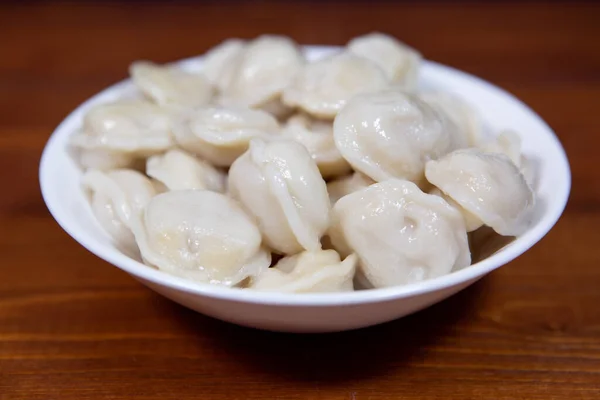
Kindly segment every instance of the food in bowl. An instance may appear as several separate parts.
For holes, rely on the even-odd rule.
[[[514,131],[488,138],[476,112],[458,94],[419,89],[417,82],[421,53],[386,35],[377,33],[355,38],[345,47],[318,60],[306,60],[299,46],[288,38],[268,34],[252,40],[229,39],[206,54],[202,71],[191,72],[141,61],[133,63],[130,70],[138,95],[95,106],[86,114],[81,129],[70,140],[74,156],[85,173],[81,187],[88,192],[95,218],[121,251],[159,270],[200,283],[230,287],[234,290],[279,291],[293,293],[338,292],[412,284],[470,267],[474,248],[469,236],[482,229],[493,229],[495,235],[514,237],[527,230],[535,204],[532,173]]]

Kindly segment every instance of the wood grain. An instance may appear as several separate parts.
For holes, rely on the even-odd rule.
[[[115,3],[82,4],[45,2],[1,3],[0,14],[0,174],[3,191],[0,201],[0,399],[344,399],[599,399],[600,393],[600,181],[598,173],[600,74],[600,6],[592,3],[522,3],[378,2],[260,2]],[[139,58],[168,61],[200,53],[228,36],[252,37],[265,32],[285,33],[302,43],[343,44],[352,36],[375,29],[389,32],[421,50],[429,58],[471,72],[508,89],[534,108],[557,132],[569,155],[573,172],[573,191],[567,211],[554,230],[528,253],[459,294],[418,314],[378,327],[348,333],[312,336],[274,334],[236,327],[193,313],[154,294],[123,273],[88,253],[64,233],[50,217],[42,201],[37,182],[38,161],[45,141],[55,126],[75,106],[100,89],[126,76],[127,63]]]

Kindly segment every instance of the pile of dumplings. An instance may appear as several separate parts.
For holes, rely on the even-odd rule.
[[[82,181],[96,219],[122,252],[164,272],[198,282],[247,290],[299,293],[339,292],[404,285],[445,275],[472,265],[473,239],[483,229],[511,239],[527,229],[535,202],[530,167],[521,153],[519,136],[512,131],[498,132],[493,140],[483,141],[480,120],[471,107],[453,93],[418,90],[417,83],[422,57],[416,50],[383,33],[372,33],[352,39],[346,46],[317,60],[308,60],[300,47],[286,36],[265,35],[252,40],[228,39],[205,54],[201,69],[195,72],[144,61],[133,62],[129,71],[138,95],[93,107],[84,116],[81,129],[69,139],[72,153],[84,172]]]

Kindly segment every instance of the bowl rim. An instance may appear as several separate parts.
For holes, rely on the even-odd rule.
[[[518,238],[509,246],[487,258],[461,270],[435,278],[402,286],[338,293],[308,293],[300,294],[256,291],[215,286],[187,280],[147,266],[115,250],[106,254],[96,240],[69,222],[71,218],[62,211],[53,200],[55,188],[49,166],[56,153],[61,150],[59,137],[71,135],[66,128],[82,109],[88,107],[108,92],[114,92],[129,84],[130,78],[120,81],[100,91],[76,107],[56,128],[45,145],[39,166],[39,177],[42,196],[51,214],[63,230],[91,253],[128,273],[137,279],[191,294],[236,302],[281,306],[315,306],[319,307],[340,306],[379,302],[400,299],[437,291],[476,280],[488,273],[513,260],[533,246],[549,232],[563,213],[569,197],[571,185],[571,172],[565,151],[556,135],[544,120],[528,106],[510,93],[482,79],[454,68],[425,59],[424,65],[471,81],[484,89],[504,98],[521,107],[544,129],[548,140],[557,149],[559,157],[554,162],[563,176],[564,184],[561,191],[554,194],[558,198],[553,207],[546,210],[537,225]],[[304,51],[327,53],[342,48],[337,46],[302,45]],[[172,63],[182,65],[202,59],[202,55],[176,61]]]

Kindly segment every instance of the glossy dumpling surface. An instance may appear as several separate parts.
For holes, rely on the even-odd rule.
[[[97,220],[106,232],[110,234],[119,248],[131,256],[137,254],[137,248],[131,228],[132,218],[137,218],[147,204],[156,194],[155,188],[147,177],[137,171],[125,169],[120,169],[107,172],[96,170],[88,170],[83,177],[83,186],[90,193],[90,197],[92,210]]]
[[[418,71],[422,60],[422,56],[419,52],[394,38],[388,35],[376,32],[353,38],[347,45],[348,50],[352,53],[370,60],[375,63],[384,70],[389,79],[407,89],[413,89],[417,87]]]
[[[247,150],[250,139],[258,137],[267,137],[279,132],[279,125],[276,119],[266,112],[242,107],[211,107],[196,110],[180,115],[173,124],[173,130],[177,143],[184,149],[199,156],[217,166],[229,166],[233,161]]]
[[[446,124],[444,119],[433,109],[414,95],[394,90],[386,90],[355,96],[337,116],[334,121],[334,136],[337,147],[345,158],[354,168],[376,181],[382,181],[392,178],[400,178],[419,183],[424,180],[424,166],[427,161],[437,158],[451,151],[455,145],[452,131],[453,127]]]
[[[515,236],[523,232],[529,226],[531,213],[535,203],[534,194],[516,165],[506,155],[493,153],[485,153],[477,149],[466,149],[453,152],[438,160],[429,162],[426,167],[426,175],[428,180],[470,213],[502,235]]]
[[[147,159],[146,170],[147,175],[155,179],[160,182],[169,190],[204,189],[219,192],[224,192],[226,175],[208,163],[181,150],[177,149],[172,149],[163,154],[156,155]]]
[[[188,72],[170,67],[162,66],[146,61],[135,61],[129,68],[130,74],[136,86],[149,98],[161,106],[190,107],[199,107],[209,103],[213,95],[213,90],[209,81],[203,74]]]
[[[261,291],[271,291],[291,293],[343,292],[353,291],[353,279],[358,258],[353,254],[342,261],[338,253],[333,250],[322,250],[311,252],[307,251],[281,259],[274,267],[270,268],[257,277],[250,288]]]
[[[305,146],[316,163],[323,177],[327,178],[330,177],[344,174],[350,171],[350,166],[342,156],[335,145],[333,137],[333,128],[330,121],[315,120],[303,114],[298,114],[289,118],[282,129],[282,133],[284,137],[297,141]]]
[[[283,93],[283,103],[293,107],[299,107],[309,114],[322,118],[333,118],[352,97],[360,93],[382,89],[388,85],[389,81],[381,68],[371,61],[347,52],[342,52],[308,64],[302,70],[296,77],[291,85]]]
[[[343,254],[357,253],[360,261],[358,274],[373,287],[383,287],[407,284],[440,276],[470,264],[470,255],[463,218],[460,213],[438,196],[425,194],[413,183],[405,180],[391,179],[350,194],[340,199],[334,206],[332,224],[329,234],[333,246]]]
[[[236,202],[219,193],[203,190],[179,190],[159,194],[148,203],[142,218],[134,231],[142,256],[147,263],[167,272],[197,281],[228,286],[234,285],[247,278],[258,275],[270,265],[270,254],[261,248],[261,236],[259,230],[248,215],[240,208]]]
[[[317,251],[321,249],[320,239],[329,225],[330,213],[330,206],[325,183],[314,161],[304,146],[292,140],[276,140],[266,141],[254,138],[248,151],[234,162],[229,171],[228,187],[230,195],[241,202],[245,209],[256,218],[266,244],[278,253],[293,254],[303,250]]]

